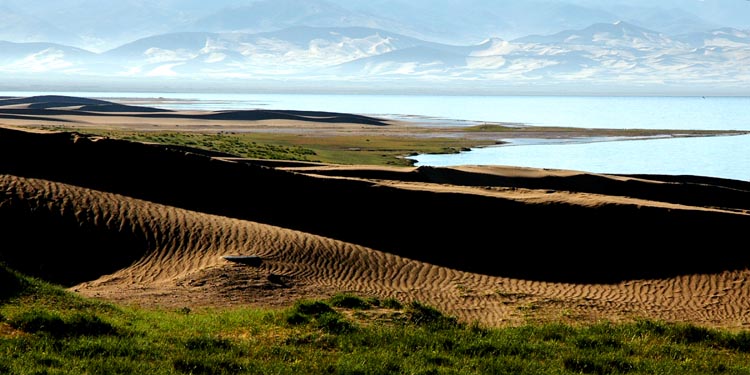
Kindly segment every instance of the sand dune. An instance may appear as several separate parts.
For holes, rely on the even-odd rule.
[[[0,130],[0,158],[6,160],[0,172],[73,184],[191,210],[269,224],[346,241],[422,261],[471,272],[544,281],[585,282],[615,282],[636,278],[668,277],[686,273],[703,273],[746,267],[750,255],[727,251],[705,258],[683,256],[686,249],[702,246],[709,248],[734,248],[742,241],[750,216],[745,210],[747,190],[717,186],[690,187],[692,183],[669,183],[677,199],[684,189],[705,189],[707,194],[735,196],[735,201],[700,207],[692,197],[663,201],[647,199],[654,184],[642,182],[640,193],[628,178],[581,174],[594,182],[589,187],[582,178],[578,190],[555,190],[550,188],[520,187],[523,179],[510,177],[518,184],[492,184],[499,170],[488,168],[486,173],[473,173],[469,179],[486,179],[487,185],[450,184],[431,175],[459,175],[461,171],[449,169],[394,169],[390,174],[407,176],[396,180],[332,176],[255,165],[253,161],[229,161],[179,149],[106,139],[96,140],[64,133],[44,135]],[[601,254],[613,240],[631,250],[619,259],[617,268],[610,268],[611,259]],[[593,192],[602,180],[612,185],[623,184],[632,191],[633,195],[611,195]],[[520,245],[534,251],[517,251]],[[549,173],[539,169],[540,177]]]
[[[0,178],[5,194],[0,210],[5,228],[26,239],[24,248],[2,252],[7,261],[33,273],[35,267],[42,267],[47,274],[58,272],[60,277],[95,278],[94,272],[113,272],[70,288],[84,295],[139,305],[177,307],[249,305],[284,306],[299,298],[325,297],[341,290],[382,297],[395,297],[406,301],[416,299],[439,307],[466,320],[495,325],[519,323],[531,318],[588,321],[605,318],[617,321],[639,317],[695,322],[712,326],[742,328],[748,325],[746,312],[750,306],[749,272],[745,270],[706,275],[689,275],[657,280],[631,280],[612,285],[539,282],[469,273],[416,261],[345,242],[268,225],[180,209],[109,193],[49,181],[4,175]],[[235,265],[222,259],[221,255],[252,255],[260,255],[264,262],[258,267]],[[48,238],[50,243],[39,243],[28,228]]]
[[[411,169],[393,169],[356,166],[352,167],[331,165],[296,166],[280,161],[279,168],[309,174],[331,176],[352,177],[368,179],[406,181],[424,183],[433,183],[475,187],[500,186],[507,188],[567,191],[636,198],[694,206],[721,207],[746,210],[750,208],[750,201],[745,200],[750,189],[750,182],[695,176],[681,176],[678,180],[671,176],[649,175],[608,175],[562,170],[541,170],[533,168],[494,166],[465,166],[446,168],[423,167]],[[265,165],[273,165],[271,161]]]
[[[464,319],[493,325],[516,324],[530,319],[575,321],[618,320],[646,317],[738,329],[750,326],[750,256],[740,249],[750,220],[748,182],[671,176],[617,176],[568,171],[469,166],[460,168],[392,168],[289,163],[222,158],[191,150],[87,137],[69,133],[48,133],[0,129],[0,226],[6,231],[0,257],[14,267],[64,284],[84,295],[149,306],[286,305],[299,298],[322,297],[341,291],[427,302]],[[256,268],[223,261],[222,255],[260,255],[264,261]]]
[[[39,95],[41,96],[21,97],[4,97],[0,98],[0,107],[15,105],[39,105],[53,103],[57,103],[51,107],[64,106],[100,105],[104,104],[108,104],[111,102],[97,99],[58,95]]]
[[[17,120],[29,116],[36,120],[43,119],[54,122],[59,116],[89,117],[106,118],[126,114],[131,118],[175,119],[182,120],[241,121],[284,120],[321,123],[345,123],[384,126],[386,122],[376,118],[361,115],[318,111],[270,110],[237,110],[178,112],[150,107],[126,105],[102,100],[64,96],[51,96],[40,96],[0,99],[0,118]]]

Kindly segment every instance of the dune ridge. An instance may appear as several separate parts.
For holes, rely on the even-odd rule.
[[[740,248],[749,222],[747,182],[681,177],[592,175],[585,172],[472,166],[457,168],[396,168],[299,164],[219,157],[196,150],[89,137],[73,133],[0,129],[0,227],[5,228],[7,244],[22,244],[22,248],[2,246],[0,258],[15,268],[62,283],[81,294],[130,304],[177,307],[249,305],[284,306],[300,298],[324,297],[340,291],[426,302],[468,321],[476,320],[489,325],[518,324],[530,320],[596,321],[606,319],[617,321],[643,317],[745,330],[750,324],[750,259]],[[223,261],[222,255],[260,255],[264,261],[256,268]],[[724,196],[697,198],[694,194]]]
[[[252,305],[283,306],[298,298],[326,297],[337,292],[345,291],[380,297],[395,297],[404,301],[417,300],[436,306],[467,321],[477,321],[488,325],[519,324],[530,317],[524,306],[539,306],[543,319],[567,317],[578,321],[606,318],[616,320],[642,317],[695,322],[712,326],[742,328],[749,324],[745,313],[750,305],[749,271],[722,272],[716,275],[688,275],[662,280],[634,280],[612,285],[538,282],[468,273],[412,260],[332,239],[267,225],[180,209],[109,193],[42,180],[3,175],[0,180],[5,192],[0,208],[0,216],[10,221],[18,220],[18,215],[6,216],[21,207],[37,216],[54,216],[55,221],[31,220],[32,230],[43,232],[60,225],[75,224],[82,232],[100,231],[108,241],[94,244],[83,242],[69,248],[62,236],[54,237],[55,244],[73,250],[48,259],[49,265],[65,263],[66,274],[75,274],[92,267],[103,273],[101,259],[112,261],[110,255],[102,254],[102,246],[109,247],[124,238],[137,238],[139,250],[113,267],[113,273],[71,286],[71,290],[88,296],[141,305],[175,307]],[[223,260],[221,255],[259,255],[264,260],[259,267],[239,266]],[[35,253],[22,252],[33,259],[24,260],[32,267],[40,263]],[[10,259],[11,264],[23,264],[19,259]]]
[[[499,170],[487,168],[488,173],[472,173],[473,178],[486,180],[487,185],[452,184],[430,177],[430,183],[413,177],[415,169],[392,169],[408,177],[395,180],[328,176],[256,165],[251,161],[229,161],[180,148],[87,137],[69,133],[30,133],[12,130],[0,130],[0,172],[63,182],[191,210],[278,226],[349,242],[417,260],[470,272],[545,281],[582,282],[615,282],[636,278],[650,278],[741,269],[750,264],[750,256],[740,252],[723,251],[704,258],[685,257],[683,251],[697,247],[734,249],[744,238],[744,231],[750,221],[750,214],[742,208],[749,193],[736,189],[735,202],[723,202],[721,207],[690,205],[690,201],[673,203],[638,198],[638,189],[632,189],[634,197],[589,193],[594,189],[581,182],[579,190],[555,190],[492,184]],[[602,247],[614,239],[630,252],[618,260],[618,267],[610,267],[609,259],[601,257]],[[503,237],[520,236],[535,238],[529,245],[534,251],[515,251]],[[629,184],[631,180],[600,175],[587,178],[612,184]],[[669,183],[678,192],[690,184]],[[728,189],[718,186],[712,192],[723,195]],[[429,174],[458,175],[449,168],[445,172]],[[548,171],[538,170],[539,177],[547,175]],[[653,184],[642,184],[647,193]],[[513,181],[524,181],[509,175]],[[545,236],[532,236],[540,231]]]
[[[448,310],[460,292],[455,288],[443,288],[453,282],[475,287],[491,288],[495,282],[493,278],[442,268],[331,239],[276,227],[179,209],[108,193],[53,182],[0,175],[0,182],[5,188],[5,198],[1,205],[3,215],[21,205],[35,216],[56,215],[55,226],[70,221],[86,229],[111,233],[111,243],[98,243],[93,247],[110,246],[122,235],[139,238],[140,251],[114,266],[115,272],[70,287],[74,290],[90,296],[102,296],[123,301],[146,297],[154,293],[158,297],[169,295],[170,304],[232,304],[232,299],[248,303],[256,302],[243,297],[242,275],[253,270],[264,275],[254,289],[283,289],[296,286],[322,297],[340,290],[364,292],[371,295],[429,301]],[[14,253],[7,261],[33,273],[35,266],[55,266],[66,269],[65,274],[79,275],[82,270],[94,266],[102,270],[99,259],[113,260],[96,249],[88,249],[85,242],[68,247],[65,238],[58,236],[54,240],[59,246],[73,250],[41,259],[31,253]],[[257,269],[234,265],[222,259],[221,255],[259,255],[264,261]],[[217,268],[226,279],[221,287],[195,297],[190,286],[217,282]],[[43,220],[30,220],[35,230],[45,230]],[[207,299],[206,294],[225,295]],[[15,219],[8,217],[6,225]]]

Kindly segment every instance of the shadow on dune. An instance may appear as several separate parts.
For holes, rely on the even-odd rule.
[[[46,117],[36,116],[22,115],[18,115],[3,113],[0,109],[0,119],[26,120],[45,121],[49,121],[50,119]],[[57,118],[53,121],[58,122],[67,123],[72,121],[59,118]]]
[[[16,105],[23,104],[40,106],[45,109],[45,104],[52,103],[57,103],[53,106],[69,106],[96,105],[109,104],[112,102],[96,99],[70,96],[56,95],[39,95],[41,96],[21,97],[7,97],[0,100],[0,106]]]
[[[36,97],[0,99],[0,117],[11,118],[25,118],[12,116],[36,116],[37,120],[45,116],[119,116],[126,112],[130,117],[141,118],[161,118],[184,119],[239,121],[283,120],[325,123],[349,123],[380,126],[388,125],[383,120],[361,115],[342,113],[315,111],[278,110],[237,110],[190,114],[149,107],[124,105],[106,101],[93,99],[63,96],[34,96]],[[1,108],[2,106],[27,104],[27,108]]]
[[[413,171],[405,172],[394,170],[372,169],[316,169],[313,164],[306,170],[301,170],[302,173],[334,176],[447,184],[479,187],[486,186],[499,186],[513,188],[536,189],[579,192],[628,197],[671,203],[705,207],[718,207],[730,209],[750,209],[750,182],[699,176],[631,175],[616,175],[620,177],[631,177],[627,179],[617,179],[610,175],[582,173],[568,176],[545,175],[532,177],[514,176],[505,176],[497,174],[465,171],[453,168],[439,168],[423,166]],[[257,163],[277,167],[306,167],[289,163],[257,161]]]
[[[20,199],[11,195],[6,190],[4,199],[0,193],[0,227],[3,231],[3,244],[0,250],[0,261],[9,265],[14,269],[27,275],[35,276],[65,286],[70,286],[97,278],[128,266],[145,254],[149,247],[148,236],[144,233],[123,229],[131,227],[125,224],[119,231],[90,218],[90,212],[83,213],[77,212],[65,202],[57,202],[53,203],[41,196],[37,196]]]
[[[181,118],[220,120],[245,121],[274,120],[287,120],[306,121],[326,123],[351,123],[382,126],[387,124],[379,119],[360,115],[325,112],[299,111],[289,110],[280,111],[273,110],[242,110],[238,111],[222,111],[209,114],[195,115],[182,115]]]
[[[81,106],[78,110],[82,111],[101,112],[109,112],[126,113],[130,112],[147,113],[160,113],[173,112],[171,110],[149,107],[139,106],[126,105],[111,103],[106,104],[88,105]]]
[[[276,225],[358,244],[425,262],[476,273],[544,281],[607,283],[631,279],[668,277],[681,274],[710,273],[746,268],[750,263],[750,254],[741,250],[750,221],[750,216],[701,210],[681,210],[611,203],[592,207],[566,202],[533,204],[479,195],[398,189],[363,181],[322,178],[255,165],[223,161],[181,149],[111,140],[92,140],[72,134],[35,134],[3,129],[0,133],[0,173],[52,180],[193,210]],[[21,212],[5,212],[3,225],[11,225],[10,237],[33,236],[35,231],[56,231],[50,236],[71,237],[68,242],[87,244],[66,254],[81,257],[91,252],[100,256],[93,266],[110,256],[115,259],[108,264],[115,268],[132,257],[140,239],[132,237],[121,246],[104,251],[99,246],[116,242],[73,227],[56,229],[53,219],[24,219]],[[60,251],[54,240],[41,240],[35,247],[42,253],[13,255],[28,263]],[[496,183],[521,184],[515,178]],[[748,194],[736,198],[746,203]],[[571,186],[586,185],[586,181],[579,181]],[[462,176],[461,181],[471,180],[471,176]],[[15,216],[23,218],[14,224]],[[7,257],[7,249],[0,252]]]
[[[3,285],[0,289],[0,305],[22,293],[25,286],[21,278],[3,264],[0,262],[0,285]]]

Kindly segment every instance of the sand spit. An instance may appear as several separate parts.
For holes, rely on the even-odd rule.
[[[83,129],[153,132],[192,132],[281,133],[299,136],[320,137],[357,136],[461,138],[465,140],[473,140],[478,145],[495,144],[507,139],[519,138],[554,139],[624,137],[630,139],[748,134],[748,131],[662,130],[583,129],[579,128],[525,126],[517,123],[476,123],[472,131],[467,131],[467,126],[448,121],[440,121],[416,117],[401,119],[380,118],[357,114],[317,111],[257,109],[225,110],[173,110],[146,106],[164,102],[157,99],[126,100],[121,98],[119,102],[69,96],[46,95],[42,96],[0,98],[0,121],[3,125],[10,126],[74,130]]]
[[[0,249],[0,258],[18,269],[68,285],[81,294],[131,304],[174,307],[248,305],[285,306],[300,298],[322,297],[341,291],[427,302],[464,319],[494,325],[515,324],[530,320],[594,321],[604,319],[616,321],[643,317],[738,329],[750,327],[750,256],[741,250],[749,222],[750,183],[690,176],[620,176],[522,168],[468,166],[460,168],[394,168],[324,165],[217,158],[199,151],[80,136],[73,133],[47,133],[0,129],[0,221],[6,243]],[[255,268],[226,261],[222,255],[258,255],[264,260]]]

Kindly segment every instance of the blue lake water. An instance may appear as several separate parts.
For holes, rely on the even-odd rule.
[[[536,126],[566,126],[586,128],[609,128],[737,130],[750,130],[750,97],[589,97],[567,96],[471,96],[265,94],[69,92],[65,93],[7,92],[0,95],[19,96],[57,94],[109,99],[162,98],[158,106],[173,109],[254,109],[258,108],[344,112],[395,118],[426,117],[437,126],[463,124],[470,125],[483,122],[510,122]],[[602,173],[685,174],[727,178],[750,181],[750,135],[735,136],[633,140],[584,139],[560,142],[533,140],[511,140],[507,145],[479,148],[459,154],[441,155],[420,155],[413,158],[418,166],[501,165],[570,169]]]
[[[443,166],[484,164],[579,170],[600,173],[645,174],[700,175],[750,181],[750,135],[739,136],[659,139],[628,141],[617,141],[582,143],[539,144],[525,143],[474,149],[470,152],[452,155],[421,155],[414,158],[418,165]]]

